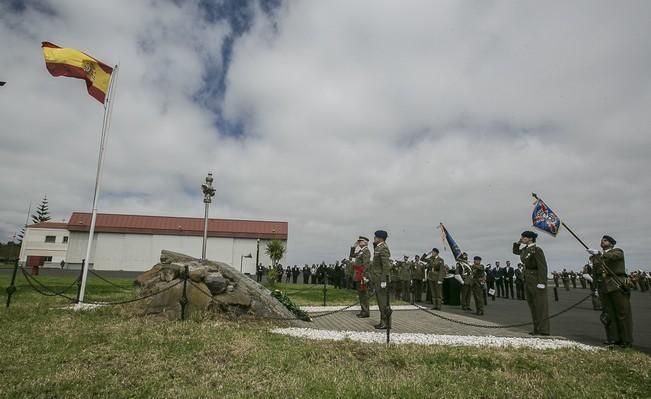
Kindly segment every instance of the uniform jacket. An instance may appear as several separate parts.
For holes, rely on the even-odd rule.
[[[513,253],[520,256],[521,262],[524,266],[527,284],[547,284],[547,264],[543,250],[535,244],[521,248],[519,243],[513,243]]]
[[[437,257],[432,257],[428,259],[429,272],[428,276],[428,280],[433,281],[439,281],[437,282],[443,281],[446,273],[445,269],[445,265],[443,259],[439,256],[435,256]]]
[[[603,266],[604,262],[608,268],[616,277],[619,282],[624,283],[626,278],[624,251],[618,248],[614,248],[601,254],[592,256],[591,259],[593,266],[594,279],[597,283],[597,287],[600,292],[608,293],[614,291],[619,288],[616,279]]]
[[[390,274],[391,263],[390,258],[391,254],[387,244],[383,242],[378,244],[375,248],[372,262],[370,268],[370,278],[374,285],[377,284],[379,287],[379,283],[387,281],[386,276]]]

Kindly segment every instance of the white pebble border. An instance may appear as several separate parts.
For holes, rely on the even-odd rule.
[[[77,304],[68,305],[61,308],[64,309],[70,309],[75,311],[92,310],[106,305],[100,304],[79,303],[75,303]]]
[[[539,350],[562,349],[569,348],[587,351],[599,351],[603,348],[583,344],[565,339],[549,338],[526,338],[512,337],[445,335],[414,333],[392,333],[390,337],[392,344],[444,345],[449,346],[456,346],[529,348]],[[367,343],[386,343],[386,332],[368,332],[325,330],[309,328],[292,328],[278,328],[271,330],[272,333],[316,340],[332,340],[336,341],[349,340]]]

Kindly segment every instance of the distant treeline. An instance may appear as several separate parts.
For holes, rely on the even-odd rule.
[[[20,244],[16,243],[10,241],[4,244],[0,242],[0,262],[5,262],[13,260],[19,256],[20,252]]]

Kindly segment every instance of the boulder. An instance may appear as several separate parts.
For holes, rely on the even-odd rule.
[[[180,301],[182,296],[184,268],[188,268],[188,279],[186,283],[187,307],[188,314],[197,311],[207,311],[237,316],[246,315],[260,318],[289,319],[295,317],[288,309],[272,296],[269,290],[225,263],[197,259],[183,254],[163,250],[161,254],[161,262],[136,278],[136,284],[139,288],[138,296],[143,296],[162,292],[136,304],[140,306],[143,314],[156,314],[172,319],[179,319],[181,310]],[[168,288],[177,283],[173,288]]]

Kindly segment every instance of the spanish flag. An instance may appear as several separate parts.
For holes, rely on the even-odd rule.
[[[85,79],[88,93],[104,105],[113,68],[94,58],[84,53],[72,48],[63,48],[48,42],[42,42],[42,48],[47,70],[55,77],[62,76]]]

